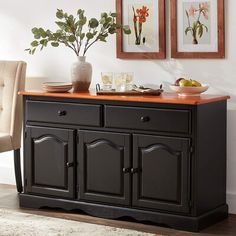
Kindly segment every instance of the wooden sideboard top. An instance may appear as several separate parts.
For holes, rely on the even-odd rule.
[[[199,105],[214,102],[226,100],[230,98],[229,96],[215,95],[207,95],[195,96],[181,97],[174,93],[164,93],[160,96],[128,96],[106,95],[96,95],[96,92],[91,91],[87,92],[74,93],[70,92],[64,93],[52,93],[41,91],[20,91],[19,94],[25,96],[31,96],[48,97],[61,98],[84,99],[98,100],[117,101],[139,102],[156,103],[176,104],[195,105]]]

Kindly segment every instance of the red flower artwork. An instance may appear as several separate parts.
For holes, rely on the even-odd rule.
[[[134,25],[135,36],[136,38],[135,43],[136,45],[140,45],[141,43],[141,38],[143,23],[145,23],[149,15],[148,11],[150,10],[146,7],[148,6],[142,6],[143,7],[135,10],[134,6],[133,8],[132,6],[134,15],[133,19]],[[143,39],[143,43],[145,43],[145,36]]]

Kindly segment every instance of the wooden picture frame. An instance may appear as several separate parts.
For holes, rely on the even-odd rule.
[[[224,0],[194,0],[190,1],[184,0],[170,0],[171,14],[171,58],[225,58],[224,23]],[[200,18],[198,29],[194,31],[194,22]],[[183,23],[181,27],[180,18]],[[192,44],[190,41],[190,36],[192,39]],[[181,19],[182,15],[184,17]],[[199,27],[201,29],[199,32]]]
[[[131,35],[126,35],[120,30],[117,31],[117,58],[126,59],[164,59],[166,56],[166,52],[165,15],[165,0],[144,0],[141,5],[139,0],[116,0],[117,22],[125,25],[129,25],[131,29]],[[139,22],[142,22],[142,15],[139,13],[141,9],[146,10],[146,16],[144,16],[144,21],[139,29]],[[142,29],[141,34],[140,33],[140,28]],[[145,12],[145,11],[141,11],[141,13]],[[135,24],[136,26],[136,32],[135,29]]]

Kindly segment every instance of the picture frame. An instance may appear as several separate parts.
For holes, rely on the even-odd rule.
[[[129,25],[131,30],[131,35],[124,35],[121,29],[117,31],[117,40],[116,44],[117,48],[117,58],[124,59],[164,59],[166,56],[166,44],[165,21],[165,0],[116,0],[117,22],[123,25]]]
[[[225,46],[224,13],[224,0],[170,0],[171,14],[171,57],[174,58],[216,58],[225,58]]]

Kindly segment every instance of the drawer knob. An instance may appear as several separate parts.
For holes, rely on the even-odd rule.
[[[150,117],[146,116],[144,116],[140,118],[141,122],[145,122],[143,123],[148,122],[150,121]]]
[[[132,170],[130,168],[123,168],[123,173],[128,173]]]
[[[65,111],[60,111],[59,109],[58,114],[60,116],[66,116],[67,112]]]

